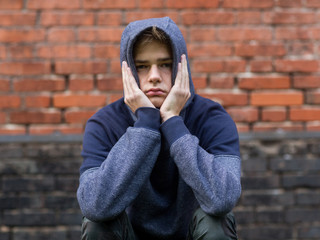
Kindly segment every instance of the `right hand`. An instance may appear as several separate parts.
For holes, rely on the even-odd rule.
[[[135,79],[132,74],[131,70],[128,66],[126,61],[122,61],[122,76],[124,92],[124,100],[125,102],[129,107],[134,114],[136,110],[141,107],[151,107],[155,108],[155,107],[148,98],[138,86],[138,85]]]

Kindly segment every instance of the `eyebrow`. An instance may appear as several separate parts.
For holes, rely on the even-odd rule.
[[[157,58],[157,62],[169,62],[174,60],[171,58],[159,58],[158,60]],[[145,60],[135,60],[135,63],[138,64],[144,64],[149,62],[151,61]]]

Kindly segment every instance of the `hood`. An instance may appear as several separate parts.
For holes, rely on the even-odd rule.
[[[133,56],[133,46],[138,36],[145,30],[154,26],[160,29],[167,34],[171,42],[171,46],[173,55],[172,82],[174,84],[177,72],[178,63],[180,62],[182,53],[187,56],[188,67],[190,88],[191,96],[185,106],[186,107],[189,105],[193,98],[194,94],[194,86],[192,80],[189,62],[186,45],[185,41],[181,32],[177,25],[168,17],[162,18],[154,18],[136,21],[129,24],[122,33],[120,51],[120,65],[124,61],[126,61],[131,69],[132,73],[136,80],[139,86],[139,80],[135,66]]]

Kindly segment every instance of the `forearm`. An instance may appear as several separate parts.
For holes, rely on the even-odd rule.
[[[170,151],[179,170],[180,175],[189,186],[193,189],[195,196],[203,210],[214,215],[220,215],[230,211],[235,205],[241,193],[240,174],[240,157],[233,155],[218,155],[216,156],[206,151],[199,146],[199,141],[194,135],[193,137],[180,119],[171,119],[170,127],[169,125],[163,127],[162,131],[171,145]]]
[[[84,215],[91,220],[96,221],[108,219],[116,216],[125,210],[137,196],[145,181],[150,175],[160,150],[160,132],[154,130],[152,124],[147,127],[134,127],[128,128],[126,132],[113,147],[100,167],[93,168],[85,171],[81,176],[77,195],[80,207]],[[137,125],[143,124],[137,120]]]

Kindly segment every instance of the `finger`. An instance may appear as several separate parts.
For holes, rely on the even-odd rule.
[[[181,65],[182,66],[180,62],[178,64],[178,69],[174,85],[175,85],[179,86],[181,83],[181,73],[182,75],[181,71],[181,67],[182,69]]]
[[[126,95],[128,95],[128,86],[127,77],[128,79],[127,74],[127,64],[124,60],[122,63],[122,78],[124,93]]]
[[[189,81],[188,66],[186,56],[187,55],[183,55],[182,58],[182,80],[183,88],[189,90]]]

